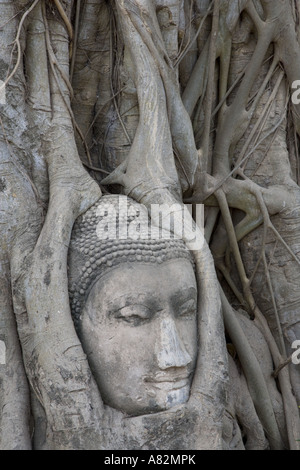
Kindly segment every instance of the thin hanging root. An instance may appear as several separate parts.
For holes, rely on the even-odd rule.
[[[249,281],[250,285],[252,284],[254,277],[261,262],[262,262],[265,251],[266,242],[267,238],[268,226],[265,219],[264,218],[263,233],[262,244],[261,251],[260,255],[255,266],[250,279]]]
[[[99,116],[102,111],[102,108],[100,108],[95,114],[91,123],[89,126],[89,127],[86,132],[86,136],[90,133],[95,123]],[[127,86],[124,86],[107,100],[102,106],[103,107],[104,107],[112,100],[122,93],[126,87]],[[130,111],[134,106],[133,107],[126,111],[125,113]]]
[[[225,327],[235,347],[242,365],[248,384],[250,393],[256,408],[257,412],[266,432],[272,450],[279,450],[284,448],[283,444],[276,420],[272,404],[269,393],[262,370],[237,318],[221,287],[220,292],[221,296]]]
[[[252,189],[252,192],[255,196],[259,205],[260,209],[264,219],[264,228],[262,248],[262,259],[265,271],[266,278],[272,301],[275,317],[277,327],[280,341],[281,353],[286,358],[286,351],[282,329],[281,325],[277,306],[276,302],[273,288],[270,276],[269,268],[267,264],[265,249],[268,228],[273,225],[270,220],[269,214],[261,193],[258,188],[254,187],[255,188],[254,192]]]
[[[246,69],[247,67],[245,66],[243,70],[237,77],[233,83],[222,98],[214,110],[211,117],[212,118],[216,115],[223,106],[230,95],[238,84],[242,79],[245,74]]]
[[[249,307],[246,304],[244,298],[242,294],[238,289],[235,283],[232,278],[228,269],[223,262],[219,262],[221,263],[216,263],[216,266],[220,271],[224,277],[227,283],[231,289],[242,306],[246,308],[248,311]]]
[[[72,86],[69,79],[64,72],[60,66],[57,60],[51,44],[51,40],[50,38],[48,22],[47,23],[45,8],[44,3],[43,5],[43,16],[45,25],[46,35],[46,41],[48,54],[50,62],[50,64],[56,67],[61,75],[65,83],[69,90],[71,99],[73,98],[73,94],[74,94]]]
[[[250,284],[246,274],[237,241],[234,228],[225,194],[222,190],[218,190],[216,194],[220,207],[229,238],[230,243],[238,270],[246,300],[254,314],[255,319],[264,335],[270,349],[276,369],[285,361],[280,352],[273,336],[270,330],[266,320],[257,306],[250,289]],[[278,376],[282,394],[290,448],[294,450],[300,449],[300,424],[299,415],[295,398],[292,393],[289,373],[287,369],[283,368],[280,371]]]
[[[268,84],[276,70],[279,63],[279,55],[276,48],[274,55],[272,63],[262,84],[259,89],[254,96],[249,99],[249,102],[253,101],[251,108],[252,112],[254,112],[258,105],[260,100],[267,88]],[[270,102],[274,99],[276,95],[281,82],[284,76],[284,71],[281,71],[278,78],[273,90],[268,100],[268,101],[264,107],[268,106]]]
[[[74,32],[73,45],[71,61],[70,70],[70,82],[72,83],[73,76],[74,72],[75,63],[77,46],[78,42],[79,28],[79,21],[81,5],[81,0],[77,0],[76,5],[75,25]]]
[[[17,34],[14,42],[14,46],[17,46],[17,60],[15,65],[12,71],[6,79],[0,86],[0,93],[3,91],[9,82],[15,74],[16,73],[21,61],[22,54],[20,40],[21,31],[25,20],[26,18],[30,13],[36,6],[40,0],[35,0],[32,4],[26,11],[22,17],[18,27]]]
[[[268,286],[270,293],[280,340],[281,352],[286,358],[285,345],[276,302],[265,254],[265,247],[268,228],[273,230],[279,240],[293,257],[300,265],[300,261],[288,246],[271,222],[269,214],[261,193],[258,187],[248,180],[240,170],[239,174],[244,177],[244,179],[250,182],[249,190],[256,198],[261,212],[263,216],[264,224],[264,228],[261,257],[260,257],[259,262],[263,261]],[[233,252],[243,287],[244,292],[248,305],[256,306],[254,299],[251,293],[249,280],[247,277],[239,249],[234,227],[231,218],[229,209],[226,198],[223,192],[218,191],[216,194],[230,241],[230,246]]]
[[[244,133],[253,109],[247,111],[249,96],[263,64],[270,45],[274,41],[274,37],[276,30],[277,24],[272,15],[272,21],[268,21],[269,17],[262,23],[264,27],[258,29],[258,38],[256,47],[248,64],[243,80],[231,105],[226,108],[225,112],[221,113],[219,121],[220,123],[218,130],[215,146],[214,171],[214,175],[223,178],[230,173],[230,160],[229,156],[231,144],[234,144],[236,138],[241,138],[240,132]],[[274,5],[274,13],[281,10],[278,5]],[[257,105],[258,99],[253,103]],[[251,10],[249,13],[251,19]],[[261,89],[258,93],[262,93]]]
[[[195,40],[196,40],[200,33],[204,23],[208,16],[211,12],[211,10],[213,3],[217,3],[212,0],[207,10],[207,11],[203,17],[197,30],[195,35],[192,40],[187,43],[184,49],[174,64],[174,68],[176,68],[180,63],[183,59],[185,55],[186,55],[193,44]]]
[[[6,145],[10,155],[10,157],[13,163],[24,178],[24,179],[28,181],[34,193],[39,204],[44,207],[44,203],[41,200],[40,196],[36,187],[34,183],[27,172],[24,170],[23,166],[18,163],[17,159],[15,159],[14,154],[9,143],[3,123],[2,118],[0,113],[0,126],[1,126]]]
[[[92,166],[92,162],[88,146],[85,138],[75,119],[75,117],[70,105],[66,98],[62,89],[60,81],[56,71],[55,67],[57,67],[61,74],[63,79],[65,74],[62,73],[62,71],[57,62],[51,43],[48,24],[46,14],[45,4],[44,3],[42,8],[45,27],[46,44],[48,53],[51,70],[55,79],[57,86],[63,101],[70,115],[73,124],[80,137],[81,138],[85,148],[88,160],[90,166]],[[71,97],[73,93],[72,87],[68,79],[66,83],[70,92],[71,86],[72,93],[70,93]]]
[[[265,160],[276,139],[278,135],[279,127],[276,129],[273,136],[264,152],[262,159],[259,162],[256,167],[253,171],[251,175],[250,179],[256,175],[259,169]],[[245,167],[245,163],[243,166],[243,170]]]
[[[285,360],[282,364],[280,364],[272,374],[272,376],[276,379],[278,376],[280,371],[285,367],[291,363],[292,359],[292,354],[290,357]]]
[[[218,201],[224,222],[227,232],[229,239],[230,244],[241,280],[244,287],[244,293],[248,301],[250,295],[249,284],[244,266],[240,253],[238,243],[236,238],[234,226],[233,225],[229,208],[226,198],[225,193],[221,190],[217,190],[215,195]],[[248,305],[255,305],[254,298]]]
[[[291,249],[282,237],[274,226],[270,220],[270,228],[289,253],[297,263],[300,267],[300,260]]]
[[[260,190],[259,187],[252,183],[250,187],[251,192],[256,198],[263,216],[268,228],[270,228],[278,239],[286,249],[288,252],[297,263],[300,267],[300,260],[291,249],[282,237],[275,227],[271,221],[267,207]],[[248,178],[244,175],[243,177],[248,180]]]
[[[270,115],[272,102],[275,100],[276,94],[273,89],[272,95],[270,96],[268,101],[264,108],[264,110],[257,122],[255,126],[255,131],[251,132],[251,139],[260,125],[259,131],[258,131],[252,146],[255,150],[265,139],[265,136],[257,143],[260,136],[265,127],[266,122]],[[279,128],[279,124],[277,124],[272,128],[273,136],[269,144],[267,149],[265,150],[265,154],[264,158],[268,153],[269,150],[272,146],[277,136]],[[243,172],[247,165],[247,158],[243,158],[244,152],[242,152],[241,158],[242,156],[243,163],[241,166]],[[285,117],[286,108],[287,108],[288,101],[287,99],[282,117],[279,122],[281,123],[283,118]],[[277,82],[278,88],[284,76],[282,73]],[[248,153],[248,159],[253,152],[253,150]],[[264,159],[262,160],[259,164],[257,168],[261,165]],[[247,145],[248,147],[251,141],[247,141]],[[288,96],[288,89],[287,91],[287,98]],[[246,145],[244,148],[246,152]],[[268,136],[271,134],[268,132]],[[239,165],[239,163],[236,164]]]
[[[279,76],[275,86],[265,106],[263,111],[259,117],[256,122],[239,155],[239,157],[236,163],[236,167],[243,159],[248,148],[257,130],[260,128],[259,132],[256,135],[256,140],[255,145],[262,131],[264,126],[260,126],[262,122],[265,117],[267,118],[270,112],[271,106],[275,98],[280,85],[284,77],[284,72],[281,72]],[[253,104],[253,107],[256,109],[257,105]],[[270,80],[270,75],[266,77]],[[244,166],[246,163],[244,161]],[[265,90],[265,86],[263,87]],[[265,85],[265,81],[264,84]]]
[[[209,148],[210,132],[212,109],[213,104],[214,84],[215,67],[216,63],[217,41],[219,26],[220,4],[220,0],[214,0],[214,6],[212,27],[209,51],[208,74],[208,79],[206,95],[206,104],[204,124],[203,138],[203,142],[202,146],[204,159],[203,168],[209,173],[211,173],[212,165],[211,159],[209,157]]]
[[[289,371],[288,369],[283,367],[278,372],[278,378],[281,390],[283,401],[285,418],[290,448],[290,450],[300,450],[300,426],[299,411],[296,400],[291,387],[291,383]],[[257,306],[255,309],[255,323],[263,333],[269,347],[276,369],[280,367],[286,360],[282,357],[278,349],[277,345],[268,325],[267,321]]]
[[[70,22],[68,17],[65,12],[65,11],[60,2],[60,0],[53,0],[61,17],[65,24],[69,35],[70,41],[70,58],[72,58],[73,52],[72,54],[73,46],[73,28]]]
[[[263,250],[265,245],[262,244],[261,253],[257,262],[254,268],[250,278],[250,285],[252,284],[256,273],[259,266],[262,261],[263,255]],[[274,257],[274,255],[277,249],[277,245],[278,241],[276,240],[273,251],[270,257],[270,263],[271,263]],[[261,288],[262,290],[262,287]]]
[[[263,262],[265,270],[265,273],[269,290],[271,296],[273,308],[275,316],[276,324],[279,336],[281,353],[285,358],[286,356],[286,351],[283,334],[281,325],[277,306],[275,298],[275,296],[272,284],[268,265],[267,264],[266,256],[264,250],[263,255]]]
[[[117,113],[118,118],[124,133],[130,146],[132,145],[132,141],[128,133],[125,125],[119,110],[118,105],[116,99],[116,95],[114,91],[112,80],[112,77],[110,77],[110,81],[112,97],[111,98],[113,101],[115,109]],[[110,63],[113,63],[113,50],[112,29],[112,24],[110,24],[110,29],[111,33],[110,38]]]
[[[184,29],[182,37],[180,34],[179,37],[181,36],[181,40],[179,46],[177,55],[175,59],[174,60],[174,66],[175,68],[177,63],[178,65],[180,62],[188,51],[194,41],[191,42],[192,24],[193,9],[194,5],[192,0],[189,11],[189,20],[188,37],[186,41],[186,45],[183,47],[186,36],[186,26]],[[178,32],[180,28],[180,25],[178,25]],[[182,5],[183,10],[184,9],[184,5]],[[181,58],[182,55],[182,59]]]
[[[229,237],[230,243],[233,248],[233,252],[238,269],[240,274],[240,278],[243,286],[243,290],[246,300],[254,314],[255,320],[263,333],[266,340],[269,346],[273,359],[276,368],[283,364],[285,360],[282,356],[266,321],[256,304],[250,289],[250,284],[246,275],[236,238],[234,229],[225,195],[223,192],[217,194],[220,206]],[[282,394],[290,448],[295,450],[300,448],[300,424],[298,411],[296,401],[291,389],[289,371],[283,367],[280,371],[278,376]]]
[[[244,295],[255,317],[255,322],[263,332],[269,346],[274,362],[276,368],[278,368],[283,364],[285,360],[279,352],[278,347],[266,321],[256,304],[250,289],[250,284],[246,275],[228,205],[224,192],[220,188],[241,166],[264,140],[277,130],[285,118],[285,113],[283,113],[278,122],[254,147],[246,156],[242,156],[238,166],[232,172],[220,163],[220,171],[215,173],[221,180],[214,189],[211,194],[215,193],[221,210],[227,231],[231,247],[242,284]],[[299,442],[300,437],[299,426],[299,417],[298,410],[295,398],[292,393],[288,368],[282,368],[277,372],[282,394],[290,447],[292,449],[299,449]],[[253,81],[258,74],[260,64],[256,53],[253,57],[238,93],[238,97],[235,99],[236,107],[231,109],[237,110],[236,126],[240,126],[240,122],[243,116],[240,103],[246,101]],[[274,18],[272,22],[267,25],[261,21],[257,14],[253,20],[256,21],[260,42],[259,46],[266,49],[273,39],[273,28],[276,29]],[[295,256],[274,227],[270,225],[271,229],[276,232],[277,238],[282,243],[295,259]],[[224,142],[228,141],[228,133],[224,133],[224,141],[221,141],[219,148],[224,148]],[[220,150],[220,156],[227,161],[228,153]],[[265,219],[265,234],[269,227],[269,214],[267,219]],[[230,135],[234,135],[234,129],[230,129]],[[278,10],[278,3],[273,7]],[[264,254],[262,253],[260,263],[263,258]],[[229,126],[233,126],[232,119]],[[254,73],[256,66],[257,74]],[[257,60],[254,64],[254,58]],[[225,167],[225,175],[223,170]]]
[[[284,111],[279,120],[259,141],[242,159],[226,176],[216,183],[213,189],[205,194],[205,200],[206,200],[217,192],[232,176],[236,176],[238,174],[241,167],[247,160],[265,140],[276,131],[282,123],[285,118],[285,113]],[[203,202],[202,200],[200,201],[196,198],[191,198],[185,202]],[[287,97],[285,111],[288,103],[288,98]]]
[[[89,169],[93,171],[99,172],[104,174],[106,175],[110,175],[110,172],[107,171],[103,169],[95,167],[96,166],[92,166],[86,163],[87,162],[82,162],[83,165]]]

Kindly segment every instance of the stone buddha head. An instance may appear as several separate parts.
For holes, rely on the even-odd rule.
[[[197,355],[197,286],[192,256],[181,239],[151,238],[147,209],[126,196],[109,195],[103,197],[88,211],[75,222],[69,253],[69,279],[71,310],[78,334],[105,404],[128,415],[134,416],[162,411],[188,401]]]

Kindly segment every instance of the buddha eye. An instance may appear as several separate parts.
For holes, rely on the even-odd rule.
[[[151,311],[146,305],[140,304],[134,304],[132,305],[125,306],[119,309],[114,312],[114,316],[115,318],[135,326],[142,324],[151,319],[152,316]]]
[[[184,318],[192,318],[196,315],[197,311],[197,302],[194,300],[196,299],[190,299],[178,306],[178,316]]]

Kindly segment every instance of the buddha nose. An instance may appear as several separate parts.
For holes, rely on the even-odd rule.
[[[175,322],[172,318],[167,317],[162,319],[160,325],[160,340],[158,346],[157,356],[158,364],[159,368],[163,370],[173,367],[184,367],[191,363],[192,359],[185,347],[178,333]]]

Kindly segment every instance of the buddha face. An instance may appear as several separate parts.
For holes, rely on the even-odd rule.
[[[82,342],[104,403],[131,416],[151,413],[165,410],[188,400],[197,354],[197,291],[195,275],[191,263],[184,259],[166,261],[159,265],[141,262],[122,264],[108,271],[97,280],[91,290],[82,313],[82,320],[80,334]]]

